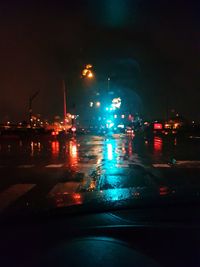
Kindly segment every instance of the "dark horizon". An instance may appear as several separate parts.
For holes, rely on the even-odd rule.
[[[41,115],[45,118],[50,118],[54,115],[62,115],[62,96],[61,81],[64,76],[66,82],[70,100],[70,107],[80,95],[82,85],[79,80],[82,67],[89,62],[94,65],[96,80],[100,85],[105,83],[106,77],[111,76],[113,81],[113,86],[130,89],[139,95],[142,101],[144,115],[150,118],[164,117],[166,113],[166,102],[168,98],[169,109],[174,109],[188,119],[200,121],[198,106],[200,99],[199,81],[200,41],[198,30],[200,24],[199,13],[199,4],[194,1],[186,2],[176,1],[147,1],[111,0],[95,2],[87,0],[70,3],[63,1],[51,2],[25,1],[1,1],[0,6],[1,13],[0,22],[1,41],[0,46],[0,86],[1,90],[0,105],[0,122],[8,119],[12,121],[27,119],[28,105],[28,99],[35,91],[40,90],[40,94],[33,104],[34,112]]]

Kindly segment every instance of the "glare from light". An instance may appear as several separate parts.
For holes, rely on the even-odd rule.
[[[119,96],[118,98],[114,98],[112,101],[112,107],[114,108],[118,108],[118,110],[121,106],[121,99]]]
[[[113,160],[113,149],[112,144],[107,144],[107,154],[108,160]]]
[[[90,71],[88,71],[87,77],[89,78],[93,78],[94,76],[92,72]]]
[[[76,156],[77,154],[77,147],[74,143],[71,148],[71,154],[72,156]]]
[[[86,67],[86,69],[89,69],[93,67],[91,64],[87,64]]]
[[[101,103],[100,102],[96,102],[96,106],[99,107],[100,107]]]

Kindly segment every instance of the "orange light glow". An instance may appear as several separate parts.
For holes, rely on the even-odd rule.
[[[53,156],[57,156],[59,152],[59,142],[57,141],[53,141],[51,144],[52,154]]]
[[[93,191],[94,190],[96,186],[96,183],[93,179],[90,183],[89,187],[89,191]]]
[[[91,64],[87,64],[86,67],[88,69],[92,68],[92,65]]]
[[[73,193],[73,198],[77,200],[79,200],[81,198],[80,194],[76,193],[74,195]]]
[[[128,149],[129,156],[132,156],[133,153],[132,148],[132,142],[130,141],[129,140]]]
[[[69,144],[69,160],[71,167],[76,168],[78,163],[78,158],[77,145],[76,141],[72,140],[74,141],[70,141]]]
[[[58,131],[54,131],[51,133],[53,137],[54,136],[55,136],[59,134],[59,132]]]
[[[180,126],[180,124],[179,123],[175,123],[173,127],[175,129],[179,128]]]
[[[91,69],[92,69],[93,66],[91,64],[87,64],[83,70],[82,72],[82,76],[87,78],[91,79],[95,76],[94,75]]]
[[[165,123],[164,127],[166,128],[164,129],[170,129],[171,127],[172,126],[168,123]]]
[[[80,194],[79,193],[75,193],[72,195],[74,202],[75,200],[75,204],[80,205],[78,204],[82,204],[82,198]]]
[[[89,78],[93,78],[94,76],[92,72],[90,71],[88,71],[87,77]]]

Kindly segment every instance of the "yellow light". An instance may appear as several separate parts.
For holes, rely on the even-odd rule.
[[[92,72],[90,71],[88,71],[87,77],[89,78],[93,78],[94,76]]]
[[[176,129],[181,125],[179,123],[175,123],[173,128]]]
[[[82,75],[85,76],[87,75],[88,71],[89,70],[85,69],[82,71]]]
[[[87,64],[86,67],[86,69],[88,69],[92,68],[92,65],[91,64]]]
[[[101,103],[100,102],[96,102],[96,106],[99,107],[100,107]]]
[[[167,123],[166,123],[164,127],[167,129],[171,128],[171,125]]]

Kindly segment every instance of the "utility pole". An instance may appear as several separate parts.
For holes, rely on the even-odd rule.
[[[31,128],[32,126],[32,105],[33,101],[37,96],[39,94],[39,90],[35,92],[29,99],[29,124]]]
[[[64,107],[63,105],[63,110],[64,114],[63,112],[64,118],[64,126],[66,129],[66,120],[67,112],[66,97],[66,91],[64,78],[62,82],[63,92],[63,103]]]
[[[107,80],[108,81],[107,88],[109,94],[110,88],[110,78],[109,76]]]

